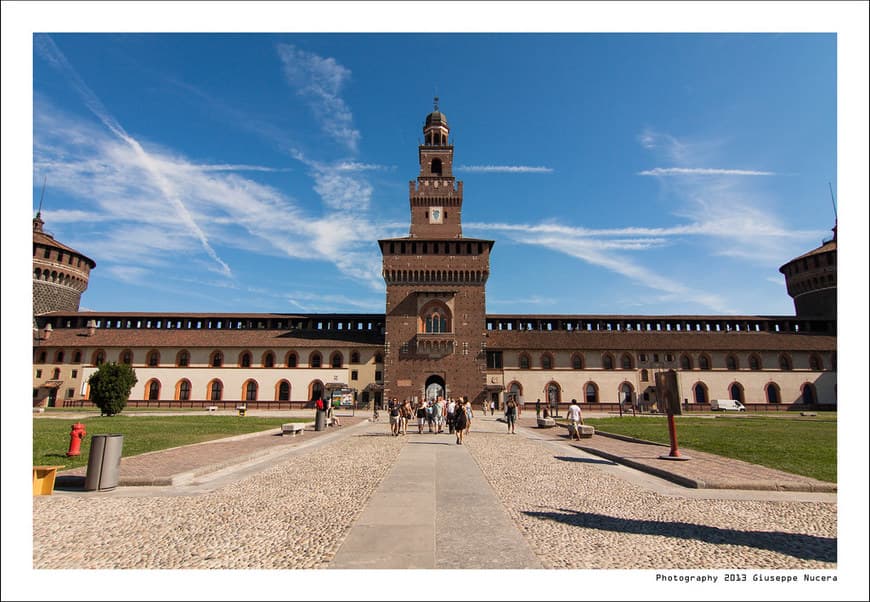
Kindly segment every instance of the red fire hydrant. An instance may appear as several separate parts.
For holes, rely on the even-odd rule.
[[[82,439],[86,436],[85,425],[81,423],[76,423],[71,426],[70,439],[70,444],[69,449],[66,455],[69,456],[77,456],[81,453],[80,448]]]

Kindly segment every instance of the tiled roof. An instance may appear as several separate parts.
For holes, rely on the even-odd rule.
[[[368,332],[332,330],[328,332],[308,333],[298,333],[286,330],[242,329],[96,329],[92,336],[88,336],[87,329],[74,329],[58,328],[53,330],[49,340],[40,340],[40,346],[61,347],[108,347],[127,348],[140,347],[155,348],[170,347],[193,348],[243,348],[254,347],[277,348],[314,348],[383,346],[384,336]]]
[[[42,232],[33,232],[33,243],[60,249],[72,254],[79,256],[86,260],[91,264],[91,268],[96,267],[96,262],[82,253],[56,240],[49,234]]]

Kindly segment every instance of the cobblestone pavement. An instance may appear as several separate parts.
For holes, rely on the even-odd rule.
[[[287,449],[261,456],[271,461],[247,472],[226,469],[223,480],[214,480],[211,487],[197,488],[209,475],[201,475],[178,487],[121,487],[109,492],[56,491],[54,495],[33,497],[33,567],[37,569],[101,568],[231,568],[298,569],[325,568],[406,442],[420,437],[452,440],[452,436],[410,432],[405,437],[390,437],[384,420],[377,424],[356,424],[308,439],[309,433],[292,438]],[[490,417],[475,419],[466,448],[545,568],[663,569],[746,568],[791,569],[837,568],[837,496],[829,493],[769,491],[744,492],[685,489],[591,455],[554,433],[521,426],[516,436],[505,433],[505,425]],[[182,448],[187,453],[209,454],[205,445]],[[578,443],[583,446],[603,437],[596,436]],[[255,442],[258,435],[236,441]]]
[[[758,492],[747,499],[724,499],[707,491],[704,497],[684,497],[675,489],[662,488],[666,495],[617,476],[607,461],[587,454],[566,442],[555,441],[553,435],[540,437],[533,428],[514,436],[489,428],[481,432],[472,432],[466,444],[495,491],[547,567],[589,569],[783,569],[836,568],[837,553],[837,507],[832,494],[807,494],[831,501],[819,502],[769,500],[765,496],[789,500],[775,492]]]

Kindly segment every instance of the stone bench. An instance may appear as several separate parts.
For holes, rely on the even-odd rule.
[[[213,405],[209,406],[208,405],[205,409],[210,413],[215,413],[218,409],[218,407]]]
[[[281,425],[282,435],[290,434],[294,436],[298,434],[300,435],[304,433],[304,424],[300,423],[286,423]]]
[[[550,428],[556,426],[555,419],[550,417],[544,418],[540,417],[536,419],[538,428]]]
[[[584,425],[579,425],[579,436],[582,438],[588,438],[593,436],[595,432],[594,426],[582,424]],[[570,435],[572,435],[571,430],[572,426],[569,424],[564,425],[568,430]]]

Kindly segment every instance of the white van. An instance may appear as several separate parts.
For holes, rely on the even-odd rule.
[[[716,411],[745,411],[745,406],[740,401],[731,399],[718,399],[711,401],[711,410]]]

